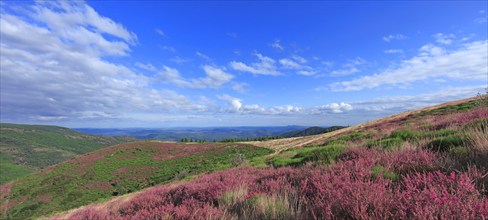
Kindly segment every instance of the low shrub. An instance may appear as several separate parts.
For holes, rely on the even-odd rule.
[[[341,153],[336,163],[327,168],[322,166],[298,168],[286,167],[276,169],[272,168],[260,169],[245,167],[207,174],[178,186],[160,186],[139,194],[121,206],[117,212],[105,212],[100,215],[108,215],[108,219],[486,219],[488,215],[488,199],[484,193],[484,188],[476,184],[483,175],[479,172],[472,171],[464,172],[441,172],[433,160],[439,154],[425,150],[404,150],[393,152],[380,152],[372,149],[360,148],[352,148]],[[97,217],[91,211],[80,210],[79,219]],[[422,167],[429,167],[434,170],[417,169]]]
[[[465,146],[466,142],[466,138],[464,137],[459,136],[455,135],[452,135],[444,137],[439,137],[428,143],[426,147],[431,150],[441,152],[445,152],[450,150],[451,148],[456,147],[460,147]]]
[[[408,130],[400,130],[392,133],[389,137],[392,138],[399,138],[405,141],[409,141],[418,139],[421,135],[420,136],[420,132],[416,131]]]
[[[323,164],[329,164],[334,163],[339,155],[346,149],[344,146],[335,144],[337,145],[329,145],[318,147],[310,147],[298,149],[291,149],[283,152],[276,156],[271,159],[271,162],[274,167],[293,166],[297,166],[305,163],[310,162],[316,165]]]

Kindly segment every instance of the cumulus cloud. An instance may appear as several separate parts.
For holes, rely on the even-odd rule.
[[[389,42],[393,40],[403,40],[408,39],[408,37],[404,35],[400,34],[389,34],[391,35],[384,36],[382,39],[387,42]]]
[[[447,78],[461,80],[486,80],[488,61],[487,53],[488,41],[477,41],[465,44],[460,48],[454,51],[446,51],[445,49],[432,45],[426,45],[420,48],[418,55],[408,60],[404,60],[398,68],[388,70],[371,75],[361,77],[351,80],[334,83],[330,85],[331,89],[337,91],[354,91],[375,88],[385,85],[402,86],[414,82],[422,80],[431,79]]]
[[[89,6],[81,2],[36,2],[33,6],[11,9],[29,11],[24,15],[13,15],[2,9],[0,20],[0,49],[3,53],[0,57],[1,73],[1,120],[62,120],[70,118],[117,117],[125,113],[138,111],[149,112],[180,110],[192,110],[197,107],[188,98],[173,91],[152,89],[149,85],[150,79],[145,76],[134,72],[125,66],[107,61],[103,57],[126,55],[130,50],[129,46],[137,43],[137,37],[120,24],[99,14]],[[140,68],[153,69],[150,65],[140,63],[135,65]],[[4,3],[1,7],[9,7]]]
[[[269,57],[263,56],[263,55],[259,53],[255,53],[255,55],[259,60],[259,62],[252,63],[248,65],[242,62],[234,61],[231,62],[230,65],[233,69],[244,72],[248,72],[255,75],[271,75],[275,76],[277,75],[281,75],[281,72],[278,71],[276,65],[275,66],[276,61],[273,59]]]
[[[316,110],[317,110],[320,112],[324,112],[337,113],[341,113],[349,111],[351,111],[353,108],[350,104],[342,102],[340,103],[332,103],[318,107]]]
[[[222,95],[218,95],[218,98],[222,100],[227,101],[231,108],[230,111],[234,112],[238,112],[241,108],[242,107],[242,103],[240,99],[236,98],[226,94]]]
[[[225,108],[221,109],[222,112],[231,113],[249,114],[260,115],[280,115],[299,114],[303,113],[303,108],[290,105],[268,107],[268,108],[260,106],[256,104],[246,105],[242,104],[243,100],[226,94],[220,95],[217,97],[222,100],[227,101],[229,108]]]

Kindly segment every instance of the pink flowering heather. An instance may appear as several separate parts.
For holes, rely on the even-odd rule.
[[[485,190],[475,183],[485,175],[476,170],[467,172],[441,172],[435,162],[439,155],[423,150],[406,150],[390,153],[385,153],[363,148],[352,148],[343,153],[337,163],[329,167],[275,168],[258,169],[246,167],[207,174],[178,186],[159,186],[137,195],[127,203],[121,205],[117,211],[104,211],[88,207],[73,214],[71,219],[247,219],[271,218],[277,216],[294,219],[487,219],[488,202]],[[400,179],[394,180],[373,173],[372,168],[380,165],[390,172],[397,172]],[[239,190],[240,198],[223,201],[224,194]]]

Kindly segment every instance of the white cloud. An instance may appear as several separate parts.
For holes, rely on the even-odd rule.
[[[213,60],[208,56],[205,54],[198,51],[196,53],[197,56],[205,60],[210,62],[211,61]]]
[[[285,48],[280,44],[280,40],[278,39],[276,40],[272,43],[270,45],[271,47],[280,51],[283,51]]]
[[[167,37],[166,33],[160,29],[158,28],[154,30],[156,31],[155,32],[159,35],[163,37]]]
[[[399,54],[403,53],[403,50],[401,49],[391,49],[387,50],[384,50],[384,53],[391,54]]]
[[[246,64],[241,62],[234,61],[230,62],[230,66],[234,69],[239,71],[253,73],[251,74],[257,75],[261,74],[262,75],[281,75],[281,74],[277,69],[276,65],[274,64],[276,63],[274,59],[264,56],[259,53],[254,54],[257,56],[260,62],[256,62],[249,65]]]
[[[279,62],[284,68],[291,69],[300,69],[305,68],[302,65],[292,60],[287,58],[282,58],[284,59],[280,59]]]
[[[332,103],[318,107],[317,109],[316,107],[316,111],[321,112],[337,113],[341,113],[353,110],[353,108],[350,104],[342,102],[340,103]]]
[[[487,41],[479,41],[466,44],[461,48],[457,50],[447,52],[442,48],[431,45],[423,46],[419,51],[420,54],[408,60],[403,61],[399,67],[395,69],[391,69],[372,75],[364,76],[348,81],[337,82],[330,85],[332,90],[339,91],[354,91],[375,88],[385,85],[401,86],[417,81],[435,78],[448,78],[462,80],[486,80],[488,63],[487,51],[488,45]]]
[[[206,75],[206,77],[197,78],[188,80],[183,78],[177,69],[171,68],[163,65],[163,69],[159,71],[157,77],[160,81],[165,82],[171,83],[181,87],[196,88],[219,88],[224,84],[230,82],[234,77],[232,74],[226,73],[223,69],[208,65],[202,67]]]
[[[169,90],[151,88],[149,78],[119,64],[107,61],[102,57],[124,55],[130,51],[128,46],[137,42],[137,37],[120,24],[100,15],[89,6],[80,2],[38,2],[34,5],[16,9],[30,12],[26,15],[9,15],[6,10],[2,10],[0,18],[0,49],[2,53],[0,60],[1,71],[0,78],[2,120],[23,120],[27,121],[54,120],[80,120],[88,118],[113,118],[133,112],[142,112],[151,113],[158,112],[194,110],[198,107],[185,96]],[[154,67],[150,64],[136,63],[137,67],[153,71]]]
[[[189,60],[178,56],[175,56],[171,58],[170,57],[169,61],[177,64],[180,64],[189,62]]]
[[[296,61],[302,64],[309,62],[304,58],[300,56],[296,55],[292,55],[291,58]]]
[[[404,35],[400,34],[396,34],[392,35],[391,34],[387,36],[385,36],[382,38],[384,41],[389,42],[393,40],[404,40],[408,39],[408,37]]]
[[[231,108],[230,111],[232,112],[236,112],[240,110],[242,106],[242,103],[240,99],[236,98],[226,94],[222,95],[218,95],[218,98],[222,100],[227,101]]]
[[[317,73],[316,71],[310,70],[301,70],[297,72],[299,75],[310,76],[316,75]]]
[[[250,86],[246,83],[233,83],[232,89],[241,93],[245,93],[247,91],[247,87]]]
[[[438,33],[434,35],[433,35],[436,40],[437,43],[446,45],[450,45],[455,37],[453,34],[448,34]]]
[[[213,66],[208,65],[204,65],[206,66],[203,66],[204,72],[206,73],[206,77],[205,78],[201,78],[192,81],[195,88],[204,88],[208,87],[213,88],[218,88],[224,84],[232,80],[234,76],[230,74],[225,72],[221,69]]]
[[[246,105],[243,104],[241,99],[225,94],[223,95],[219,95],[218,98],[222,100],[227,101],[229,108],[220,109],[222,112],[231,113],[247,114],[256,115],[279,115],[298,114],[302,114],[304,109],[303,108],[290,105],[278,106],[269,107],[269,108],[262,107],[256,104]]]
[[[155,67],[151,64],[147,63],[149,64],[139,63],[141,62],[136,62],[135,65],[140,68],[148,71],[153,72],[157,70],[156,67]]]

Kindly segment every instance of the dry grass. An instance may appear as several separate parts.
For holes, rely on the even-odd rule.
[[[469,160],[473,163],[481,166],[488,169],[488,130],[486,130],[488,127],[487,123],[483,126],[476,127],[469,129],[466,133],[469,141],[468,148],[470,152],[469,156],[470,156]]]

